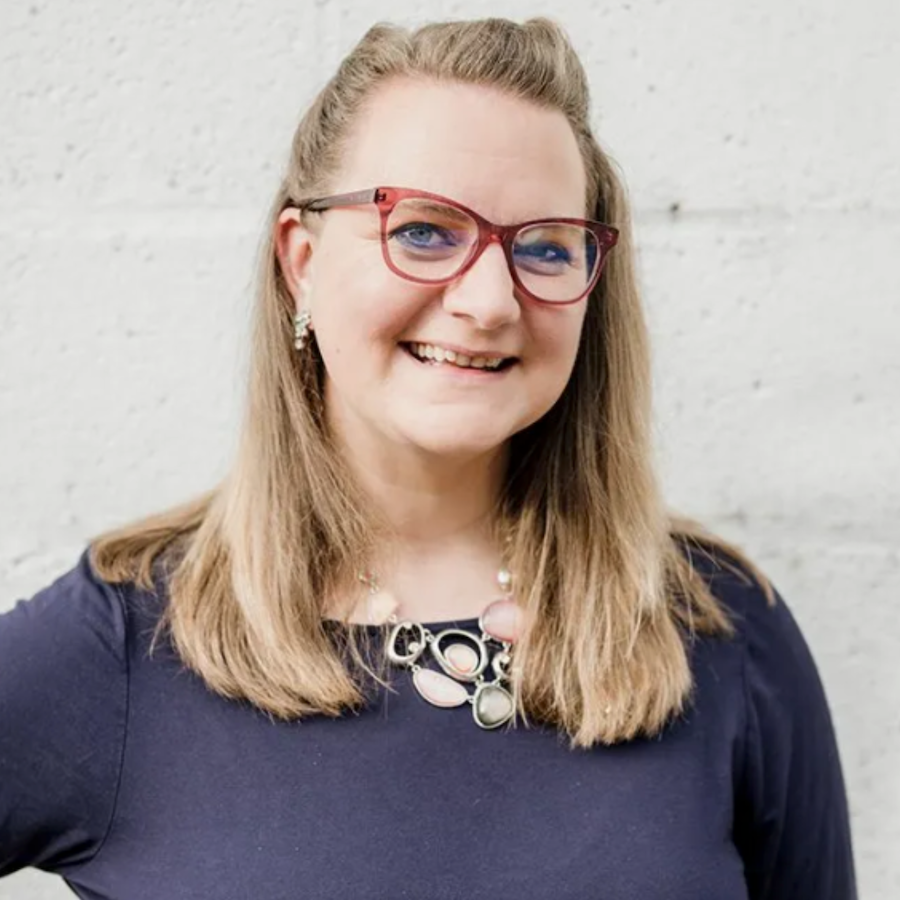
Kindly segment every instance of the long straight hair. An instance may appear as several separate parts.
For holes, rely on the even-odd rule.
[[[553,724],[567,733],[574,748],[657,734],[688,703],[693,683],[685,644],[691,632],[728,637],[734,630],[724,610],[691,563],[692,552],[706,552],[745,577],[748,570],[774,603],[773,587],[740,549],[665,508],[656,476],[651,443],[651,365],[648,334],[636,280],[629,208],[620,178],[590,130],[587,75],[564,32],[552,21],[536,17],[521,24],[494,18],[429,24],[413,31],[381,23],[366,32],[310,106],[297,127],[285,176],[270,209],[257,280],[248,390],[238,448],[228,473],[215,488],[178,507],[100,535],[91,544],[91,563],[102,578],[155,590],[161,579],[167,599],[161,624],[185,664],[221,695],[245,699],[276,717],[337,716],[368,701],[358,673],[323,623],[325,599],[350,587],[387,528],[351,476],[326,427],[323,400],[324,366],[314,345],[298,354],[292,344],[293,301],[277,263],[273,236],[279,213],[290,203],[328,191],[338,171],[357,115],[374,92],[393,78],[431,79],[481,85],[565,114],[578,141],[587,176],[586,214],[619,227],[621,240],[589,299],[574,371],[558,402],[540,421],[513,437],[495,527],[506,543],[527,628],[515,650],[512,688],[520,721]],[[352,660],[364,662],[360,629],[346,627]],[[386,670],[368,670],[387,687]]]

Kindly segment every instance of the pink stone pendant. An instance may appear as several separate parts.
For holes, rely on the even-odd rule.
[[[468,692],[463,685],[444,674],[425,668],[414,670],[412,681],[417,691],[425,700],[433,705],[444,708],[451,708],[465,704],[469,698]]]
[[[479,662],[479,655],[473,648],[465,644],[459,643],[453,643],[448,646],[444,652],[445,658],[455,671],[467,676],[474,672],[478,666]]]
[[[464,630],[450,628],[438,633],[430,643],[431,653],[445,674],[464,682],[475,682],[488,666],[489,654],[485,643],[476,636]]]
[[[503,598],[496,600],[487,606],[480,618],[480,626],[483,632],[498,641],[506,643],[514,643],[521,636],[523,615],[521,610],[513,600]]]

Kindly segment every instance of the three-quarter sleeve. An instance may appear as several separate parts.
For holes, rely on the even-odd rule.
[[[0,876],[28,866],[50,870],[86,861],[99,850],[113,816],[126,724],[128,677],[127,669],[125,611],[116,589],[95,580],[85,552],[75,567],[31,599],[22,601],[0,617]]]
[[[742,606],[738,627],[744,641],[744,680],[745,724],[736,797],[734,838],[745,863],[745,875],[751,900],[853,900],[857,896],[845,786],[832,721],[823,686],[808,645],[782,596],[776,592],[777,605],[771,606],[757,593],[756,601]]]

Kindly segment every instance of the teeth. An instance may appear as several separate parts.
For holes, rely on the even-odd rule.
[[[448,362],[457,366],[465,368],[469,367],[479,369],[497,369],[504,360],[500,357],[489,358],[485,357],[471,357],[451,350],[447,350],[433,345],[416,343],[409,346],[414,355],[421,359],[434,361],[438,363]]]

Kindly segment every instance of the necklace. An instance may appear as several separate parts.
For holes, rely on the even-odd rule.
[[[391,664],[411,671],[414,688],[424,700],[437,707],[452,708],[471,703],[474,721],[483,729],[495,729],[514,717],[515,707],[513,697],[503,684],[509,682],[512,646],[521,633],[521,611],[512,598],[512,575],[503,567],[497,574],[497,584],[503,595],[489,603],[478,619],[480,636],[460,628],[446,628],[435,634],[423,624],[397,615],[397,603],[381,589],[374,573],[360,573],[359,578],[370,590],[370,618],[392,625],[387,641],[386,654]],[[438,665],[440,672],[425,665],[428,654]],[[485,677],[489,668],[493,676],[491,681]],[[474,685],[474,691],[469,693],[468,684]]]

